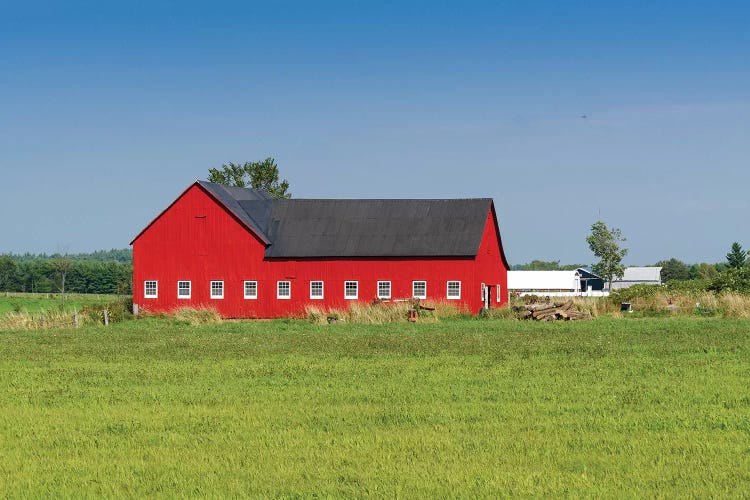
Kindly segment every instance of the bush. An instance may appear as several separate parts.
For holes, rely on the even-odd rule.
[[[722,272],[712,280],[707,288],[711,291],[719,293],[726,292],[731,293],[750,294],[750,268],[731,268]]]

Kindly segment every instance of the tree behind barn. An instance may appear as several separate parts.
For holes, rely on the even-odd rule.
[[[286,179],[279,181],[279,170],[274,158],[269,157],[262,161],[239,163],[232,163],[224,164],[220,169],[210,167],[208,181],[230,186],[241,187],[246,187],[265,190],[273,197],[277,199],[290,198],[292,194],[288,192],[289,184]]]
[[[624,267],[621,262],[623,258],[627,253],[627,249],[620,247],[620,243],[625,241],[621,234],[620,230],[616,228],[609,230],[603,221],[596,221],[591,228],[591,233],[586,239],[590,249],[600,261],[593,265],[593,271],[608,282],[610,290],[613,279],[622,277],[624,273]]]

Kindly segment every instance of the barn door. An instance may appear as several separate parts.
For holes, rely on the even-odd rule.
[[[484,309],[488,309],[490,308],[492,293],[494,286],[492,285],[486,285],[485,283],[481,283],[481,297]]]

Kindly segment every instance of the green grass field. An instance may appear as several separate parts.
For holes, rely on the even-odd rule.
[[[117,300],[118,296],[109,295],[87,294],[65,294],[64,301],[61,294],[0,292],[0,316],[9,312],[19,312],[24,311],[34,313],[45,311],[56,311],[63,310],[68,311],[79,310],[85,306],[98,305],[103,304]]]
[[[458,320],[429,324],[315,326],[301,321],[232,322],[196,328],[164,319],[128,321],[110,326],[33,332],[0,332],[0,490],[6,496],[311,496],[494,497],[498,496],[743,497],[750,495],[750,321],[716,319],[658,319],[614,320],[603,318],[590,322],[546,324],[497,320]]]

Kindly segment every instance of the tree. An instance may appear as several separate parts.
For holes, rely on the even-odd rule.
[[[591,227],[591,233],[586,239],[590,249],[600,261],[593,265],[593,271],[608,282],[610,290],[613,279],[622,277],[624,273],[624,267],[621,263],[622,259],[627,253],[627,249],[620,247],[620,243],[626,241],[622,236],[620,230],[616,228],[609,230],[604,221],[597,221]]]
[[[730,268],[740,268],[744,267],[747,263],[747,252],[744,251],[741,246],[738,242],[734,242],[731,247],[731,251],[726,255],[727,263]]]
[[[65,300],[65,292],[66,278],[72,267],[72,262],[69,258],[65,257],[59,257],[52,260],[52,267],[56,275],[59,279],[59,290]]]
[[[15,291],[17,279],[17,265],[15,259],[8,255],[0,255],[0,291]]]
[[[550,261],[532,260],[531,262],[525,265],[525,270],[560,270],[560,261]]]
[[[246,162],[242,164],[228,163],[219,168],[209,168],[208,181],[238,187],[247,187],[265,190],[273,197],[277,199],[290,198],[292,194],[288,192],[289,184],[286,179],[279,181],[279,171],[278,166],[273,158],[269,157],[262,161]]]
[[[666,283],[670,281],[681,280],[679,281],[690,279],[690,267],[683,262],[675,258],[664,261],[660,261],[656,263],[656,267],[661,267],[661,277],[662,283]]]

